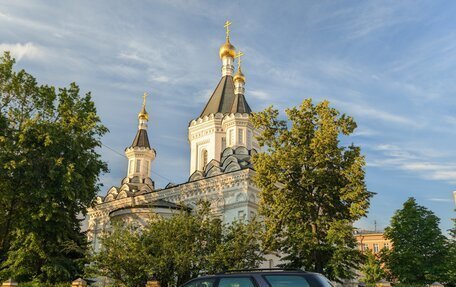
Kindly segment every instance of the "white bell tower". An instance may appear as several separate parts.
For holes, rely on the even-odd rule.
[[[126,148],[125,153],[128,159],[127,177],[137,179],[134,181],[141,183],[146,183],[146,180],[150,179],[151,166],[154,159],[156,155],[156,151],[150,147],[147,131],[147,125],[149,117],[145,107],[146,105],[146,101],[147,93],[144,93],[143,98],[143,103],[142,108],[138,116],[138,130],[136,135],[130,147]]]
[[[196,119],[191,121],[189,125],[189,140],[191,152],[190,165],[190,176],[196,171],[200,171],[204,172],[206,165],[213,159],[220,161],[223,150],[228,147],[234,147],[242,146],[248,149],[258,149],[258,145],[255,140],[256,131],[250,121],[250,116],[251,110],[244,96],[245,88],[245,77],[241,70],[241,59],[242,53],[236,54],[236,49],[230,42],[229,27],[232,23],[228,21],[225,23],[226,33],[226,42],[220,47],[219,54],[222,64],[222,77],[200,116]],[[238,70],[233,78],[234,70],[234,59],[238,58]]]

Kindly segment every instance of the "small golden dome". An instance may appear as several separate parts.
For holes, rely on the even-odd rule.
[[[230,43],[229,38],[226,38],[226,42],[220,47],[219,54],[221,60],[224,56],[229,56],[233,58],[236,56],[235,47]]]
[[[149,116],[146,110],[144,104],[142,108],[142,109],[138,115],[138,119],[143,120],[144,120],[148,121],[149,117]]]
[[[245,84],[245,76],[242,72],[240,67],[239,67],[237,72],[236,73],[234,77],[234,81],[236,82],[237,81],[243,81]]]

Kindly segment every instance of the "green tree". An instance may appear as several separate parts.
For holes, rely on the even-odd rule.
[[[104,276],[108,277],[114,281],[115,286],[145,286],[147,279],[148,263],[150,259],[146,253],[145,255],[142,235],[137,228],[131,225],[122,225],[118,223],[113,226],[112,231],[106,236],[102,236],[102,251],[96,254],[91,258],[93,263],[86,268],[86,274],[89,276]]]
[[[424,207],[417,204],[415,198],[409,198],[403,205],[402,209],[396,211],[391,220],[390,226],[385,229],[385,237],[391,240],[393,247],[387,254],[385,260],[387,269],[390,270],[391,274],[402,283],[409,284],[420,284],[431,283],[435,281],[442,281],[445,277],[445,263],[447,254],[446,249],[446,238],[443,236],[439,227],[439,218],[431,211]]]
[[[38,85],[34,77],[24,71],[15,72],[13,68],[15,61],[10,56],[8,52],[0,58],[0,235],[0,280],[12,277],[19,281],[35,281],[52,283],[72,280],[81,272],[86,245],[85,235],[81,233],[78,215],[85,212],[86,208],[98,191],[97,183],[100,172],[106,171],[106,164],[100,160],[100,156],[95,149],[100,146],[100,138],[107,130],[101,123],[89,93],[80,97],[78,86],[73,83],[67,88],[57,89],[51,86]]]
[[[381,260],[374,255],[371,251],[367,251],[365,261],[361,269],[361,271],[363,275],[363,280],[367,287],[375,287],[377,282],[384,278],[385,274],[381,265]]]
[[[260,236],[261,234],[262,227],[259,222],[253,221],[246,223],[242,221],[237,221],[223,227],[221,238],[214,251],[208,255],[207,273],[215,273],[230,270],[238,270],[258,267],[264,259],[262,253]]]
[[[444,282],[446,283],[446,286],[450,286],[455,287],[456,285],[456,219],[453,219],[454,225],[452,229],[450,231],[450,238],[448,239],[447,248],[447,256],[445,260],[445,278]]]
[[[353,234],[353,222],[366,215],[371,195],[366,189],[363,169],[365,162],[359,147],[352,145],[345,147],[340,145],[340,135],[348,136],[355,130],[356,124],[352,118],[340,114],[325,101],[315,105],[307,98],[300,106],[286,110],[288,121],[280,120],[278,111],[270,107],[264,111],[253,115],[253,125],[262,131],[258,139],[260,146],[265,148],[265,152],[258,153],[254,158],[254,165],[256,173],[256,184],[262,189],[261,204],[261,212],[265,216],[266,234],[265,238],[267,246],[286,255],[286,267],[297,267],[322,273],[333,279],[349,278],[354,276],[353,270],[357,267],[361,259],[360,253],[356,249],[356,244]]]
[[[230,225],[223,225],[220,220],[211,217],[206,209],[193,214],[185,212],[177,214],[170,218],[155,217],[139,232],[132,232],[132,228],[119,225],[115,226],[113,232],[102,239],[103,250],[94,256],[93,264],[89,269],[90,273],[105,276],[114,279],[116,286],[127,286],[132,287],[143,286],[148,275],[156,275],[162,286],[178,286],[204,272],[219,272],[225,270],[241,268],[256,268],[263,259],[260,248],[259,239],[260,231],[256,222],[237,222]]]

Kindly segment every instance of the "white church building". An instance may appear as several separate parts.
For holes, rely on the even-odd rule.
[[[222,63],[221,78],[212,95],[200,114],[190,121],[188,128],[188,139],[190,146],[190,172],[188,181],[180,184],[168,184],[165,188],[156,189],[150,176],[152,163],[157,152],[150,146],[147,130],[148,118],[145,97],[142,108],[138,116],[138,131],[132,143],[125,150],[125,154],[128,159],[128,165],[125,178],[121,179],[120,186],[112,186],[104,197],[98,196],[88,210],[88,239],[96,252],[100,248],[100,235],[110,230],[111,222],[118,219],[142,225],[146,223],[153,213],[168,217],[181,210],[183,205],[193,209],[201,199],[210,202],[212,213],[227,223],[240,219],[250,219],[256,216],[258,210],[259,190],[253,182],[254,171],[252,167],[251,157],[259,148],[255,138],[258,132],[253,126],[250,119],[251,109],[245,97],[245,77],[241,70],[240,61],[235,74],[234,59],[240,60],[241,53],[236,54],[235,47],[230,43],[229,30],[227,29],[226,41],[220,48],[219,55]]]

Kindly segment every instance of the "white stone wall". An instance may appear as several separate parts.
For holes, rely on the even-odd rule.
[[[114,215],[113,211],[124,214],[130,219],[133,215],[131,214],[133,209],[127,207],[145,206],[155,201],[160,199],[178,204],[184,204],[190,207],[195,207],[200,200],[205,200],[210,202],[213,215],[220,216],[224,223],[229,223],[241,219],[249,219],[258,214],[258,203],[259,191],[253,182],[253,171],[249,169],[245,169],[234,172],[183,184],[156,192],[152,192],[134,196],[117,199],[114,198],[110,201],[97,204],[93,207],[88,209],[89,222],[88,233],[88,238],[92,245],[95,251],[99,251],[99,238],[101,234],[109,231],[111,222],[110,214]],[[137,214],[146,222],[147,213],[142,209]],[[160,209],[159,213],[165,214],[165,209]],[[123,210],[127,210],[118,212],[115,210]]]

